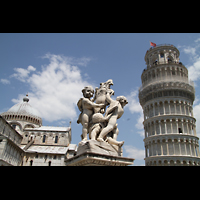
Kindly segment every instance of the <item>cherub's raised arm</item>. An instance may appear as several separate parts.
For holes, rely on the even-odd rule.
[[[106,101],[110,104],[113,100],[110,96],[108,92],[106,95]]]
[[[93,103],[96,99],[96,96],[98,88],[97,86],[95,89],[95,94],[93,98],[91,100]]]
[[[96,108],[100,108],[104,106],[104,104],[97,104],[95,103],[90,101],[90,100],[87,99],[86,98],[85,103],[91,107]]]

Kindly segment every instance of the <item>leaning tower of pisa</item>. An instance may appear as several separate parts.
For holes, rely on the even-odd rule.
[[[145,152],[145,166],[156,165],[160,166],[185,165],[200,165],[199,140],[196,134],[196,128],[195,124],[196,120],[193,115],[193,104],[195,97],[194,83],[188,80],[188,70],[179,60],[179,51],[175,46],[168,44],[162,44],[164,45],[159,45],[146,51],[145,60],[147,66],[143,71],[141,76],[142,84],[139,90],[139,100],[143,109],[144,119],[144,123],[143,121],[145,136],[144,140]]]

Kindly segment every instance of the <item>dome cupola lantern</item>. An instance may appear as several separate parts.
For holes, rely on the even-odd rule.
[[[23,99],[24,102],[29,102],[28,94],[26,94],[26,95]]]

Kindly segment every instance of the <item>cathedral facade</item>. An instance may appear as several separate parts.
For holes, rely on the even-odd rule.
[[[77,145],[75,144],[71,144],[71,127],[64,127],[42,126],[42,119],[38,116],[38,112],[30,105],[28,95],[23,98],[23,102],[17,104],[12,107],[6,112],[2,113],[0,117],[0,166],[65,166],[65,160],[72,157],[76,155]]]

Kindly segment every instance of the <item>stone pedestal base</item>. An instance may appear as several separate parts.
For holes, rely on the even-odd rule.
[[[100,142],[96,140],[89,140],[85,141],[81,141],[78,146],[77,153],[77,155],[81,154],[87,151],[88,152],[98,153],[106,155],[118,156],[122,156],[122,148],[117,146],[117,145],[110,144],[104,141],[102,142]]]
[[[100,154],[96,153],[89,152],[85,152],[85,153],[75,156],[69,159],[65,160],[66,166],[123,166],[132,165],[134,160],[133,158],[129,158],[117,156],[113,156]]]
[[[101,142],[94,140],[89,140],[87,141],[81,141],[79,144],[77,151],[77,155],[69,159],[66,159],[65,162],[67,166],[123,166],[132,165],[134,160],[135,159],[131,158],[122,157],[122,148],[115,145],[108,144],[107,142]]]

